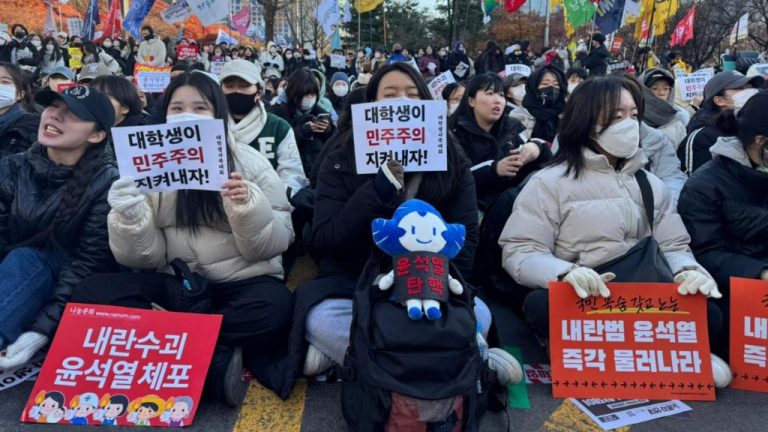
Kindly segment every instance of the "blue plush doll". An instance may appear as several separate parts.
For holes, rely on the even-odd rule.
[[[465,226],[458,224],[447,224],[437,210],[429,204],[420,200],[412,199],[405,202],[395,211],[392,219],[375,219],[372,223],[373,238],[378,247],[393,258],[393,270],[380,279],[379,288],[383,291],[395,287],[395,298],[406,306],[409,318],[419,321],[425,314],[429,320],[437,320],[441,318],[440,301],[447,301],[448,291],[458,295],[463,293],[463,288],[460,282],[449,275],[449,260],[455,257],[463,247],[466,235]]]

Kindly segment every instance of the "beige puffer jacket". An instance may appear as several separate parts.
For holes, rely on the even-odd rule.
[[[192,271],[198,272],[214,283],[242,280],[263,275],[283,278],[281,255],[293,241],[294,235],[291,220],[291,207],[287,199],[285,188],[267,159],[251,147],[244,145],[234,145],[233,150],[236,170],[242,174],[249,190],[248,200],[241,204],[224,198],[224,209],[229,223],[213,226],[200,226],[195,234],[188,230],[177,226],[175,213],[177,192],[149,194],[145,202],[143,212],[135,219],[128,219],[113,210],[108,215],[108,226],[110,247],[119,263],[132,268],[164,271],[169,272],[168,263],[175,258],[180,258],[188,264]]]
[[[516,200],[513,211],[498,242],[503,249],[502,266],[518,283],[531,288],[547,288],[548,282],[556,280],[577,266],[592,268],[623,255],[638,242],[650,234],[639,187],[634,175],[646,162],[642,151],[625,162],[620,172],[615,171],[604,156],[585,149],[585,167],[579,179],[575,180],[572,175],[564,176],[566,168],[563,164],[548,167],[534,175]],[[695,260],[689,247],[690,238],[664,184],[652,174],[647,173],[654,194],[655,222],[653,234],[675,274],[685,269],[696,269],[708,274]]]

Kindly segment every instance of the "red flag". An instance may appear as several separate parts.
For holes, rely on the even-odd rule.
[[[695,4],[685,17],[676,27],[672,35],[670,45],[671,47],[678,46],[682,46],[694,38],[694,36]]]
[[[526,0],[505,0],[505,6],[506,10],[510,13],[513,13],[520,9],[526,2]]]
[[[250,24],[251,16],[251,12],[250,5],[249,5],[242,8],[239,12],[232,16],[232,28],[241,34],[246,34]]]
[[[119,37],[122,30],[122,23],[123,19],[119,0],[112,0],[108,14],[104,24],[102,34],[103,32],[102,38],[108,38],[106,37],[114,38]]]
[[[649,29],[648,24],[646,20],[643,20],[641,26],[641,30],[640,41],[647,41],[649,37]]]

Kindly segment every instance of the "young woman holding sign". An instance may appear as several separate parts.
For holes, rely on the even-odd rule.
[[[48,90],[37,93],[35,101],[44,107],[36,141],[28,151],[5,157],[0,164],[0,242],[2,257],[0,264],[0,347],[10,343],[0,355],[0,369],[6,370],[24,364],[52,338],[66,304],[80,281],[91,273],[114,270],[116,266],[108,245],[106,219],[109,208],[107,194],[111,184],[118,176],[117,169],[105,160],[108,131],[114,123],[114,112],[107,97],[95,89],[87,87],[72,87],[61,94]]]
[[[626,282],[647,282],[649,279],[629,280],[627,275],[606,270],[601,274],[593,269],[622,257],[633,258],[628,252],[643,241],[655,253],[661,252],[669,264],[663,268],[643,268],[643,279],[656,272],[660,283],[664,274],[679,284],[679,294],[699,294],[714,298],[722,297],[715,282],[706,270],[696,262],[689,247],[690,238],[675,208],[674,201],[660,179],[643,169],[646,159],[640,148],[640,123],[638,112],[641,100],[634,98],[629,82],[619,77],[590,79],[581,84],[570,97],[564,113],[559,136],[560,148],[551,165],[535,174],[519,194],[499,241],[503,249],[503,266],[517,283],[533,289],[525,298],[522,308],[526,319],[538,336],[544,339],[549,338],[548,305],[548,282],[560,280],[570,283],[581,298],[611,295],[605,283],[615,279]],[[730,383],[730,370],[726,363],[712,355],[716,386],[722,387]],[[717,306],[710,302],[708,308],[710,339],[714,340],[722,325],[722,316]],[[644,190],[654,198],[651,203],[644,199]],[[653,219],[649,225],[645,203]]]
[[[333,363],[342,363],[349,340],[350,325],[352,320],[352,296],[355,284],[374,248],[370,224],[377,217],[390,217],[402,200],[406,190],[413,189],[415,197],[434,204],[448,223],[464,224],[467,231],[465,246],[453,262],[462,273],[467,275],[471,272],[478,236],[477,210],[474,181],[466,158],[453,137],[449,134],[447,171],[423,173],[419,176],[409,173],[404,175],[398,163],[399,176],[383,166],[376,175],[360,175],[355,172],[354,124],[329,142],[326,156],[322,159],[319,169],[311,237],[312,248],[321,258],[321,276],[297,289],[297,309],[291,339],[292,347],[301,346],[306,328],[306,339],[310,345],[303,367],[304,375],[316,375],[331,367]],[[431,95],[420,74],[407,63],[398,62],[383,66],[374,75],[367,88],[367,101],[407,98],[417,100],[431,100]],[[491,350],[491,362],[504,382],[520,381],[522,374],[520,367],[511,356]],[[483,331],[487,332],[491,323],[491,315],[486,305],[476,298],[475,313]]]
[[[285,287],[280,256],[293,240],[290,209],[283,184],[267,159],[254,149],[230,137],[227,141],[228,170],[231,180],[222,185],[222,192],[186,190],[163,193],[142,194],[131,177],[124,177],[115,182],[109,193],[110,212],[108,222],[110,248],[121,265],[150,272],[94,275],[82,284],[76,297],[81,302],[147,308],[156,304],[165,309],[223,314],[223,321],[218,343],[209,373],[208,390],[231,406],[239,405],[245,390],[242,380],[243,349],[247,359],[258,363],[283,347],[293,308],[292,293]],[[202,73],[185,73],[172,81],[166,92],[164,111],[167,123],[228,118],[227,104],[224,94],[216,82]],[[169,271],[169,265],[184,275],[184,286],[174,277],[162,272]],[[264,368],[250,367],[257,379]],[[174,301],[187,295],[189,301]],[[206,149],[213,158],[215,149]]]

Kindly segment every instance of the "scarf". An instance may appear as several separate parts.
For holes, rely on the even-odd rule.
[[[676,109],[668,102],[656,97],[651,90],[646,87],[643,87],[644,105],[644,121],[654,128],[662,127],[672,121],[675,117],[677,113]]]
[[[266,123],[266,110],[262,101],[259,100],[256,107],[249,112],[241,121],[235,122],[230,118],[228,128],[237,143],[245,145],[249,145],[254,142],[263,129]]]
[[[21,104],[17,102],[18,103],[14,103],[6,113],[0,116],[0,135],[4,134],[9,128],[13,126],[16,121],[23,116],[26,112],[21,106]]]
[[[563,72],[558,69],[551,66],[546,66],[530,77],[526,84],[526,95],[523,101],[523,107],[534,117],[536,121],[531,138],[539,138],[552,143],[558,131],[559,121],[559,117],[565,109],[565,97],[568,91],[564,86],[567,81]],[[539,95],[538,87],[545,73],[549,72],[556,75],[560,84],[560,94],[557,100],[550,104],[544,105]]]

